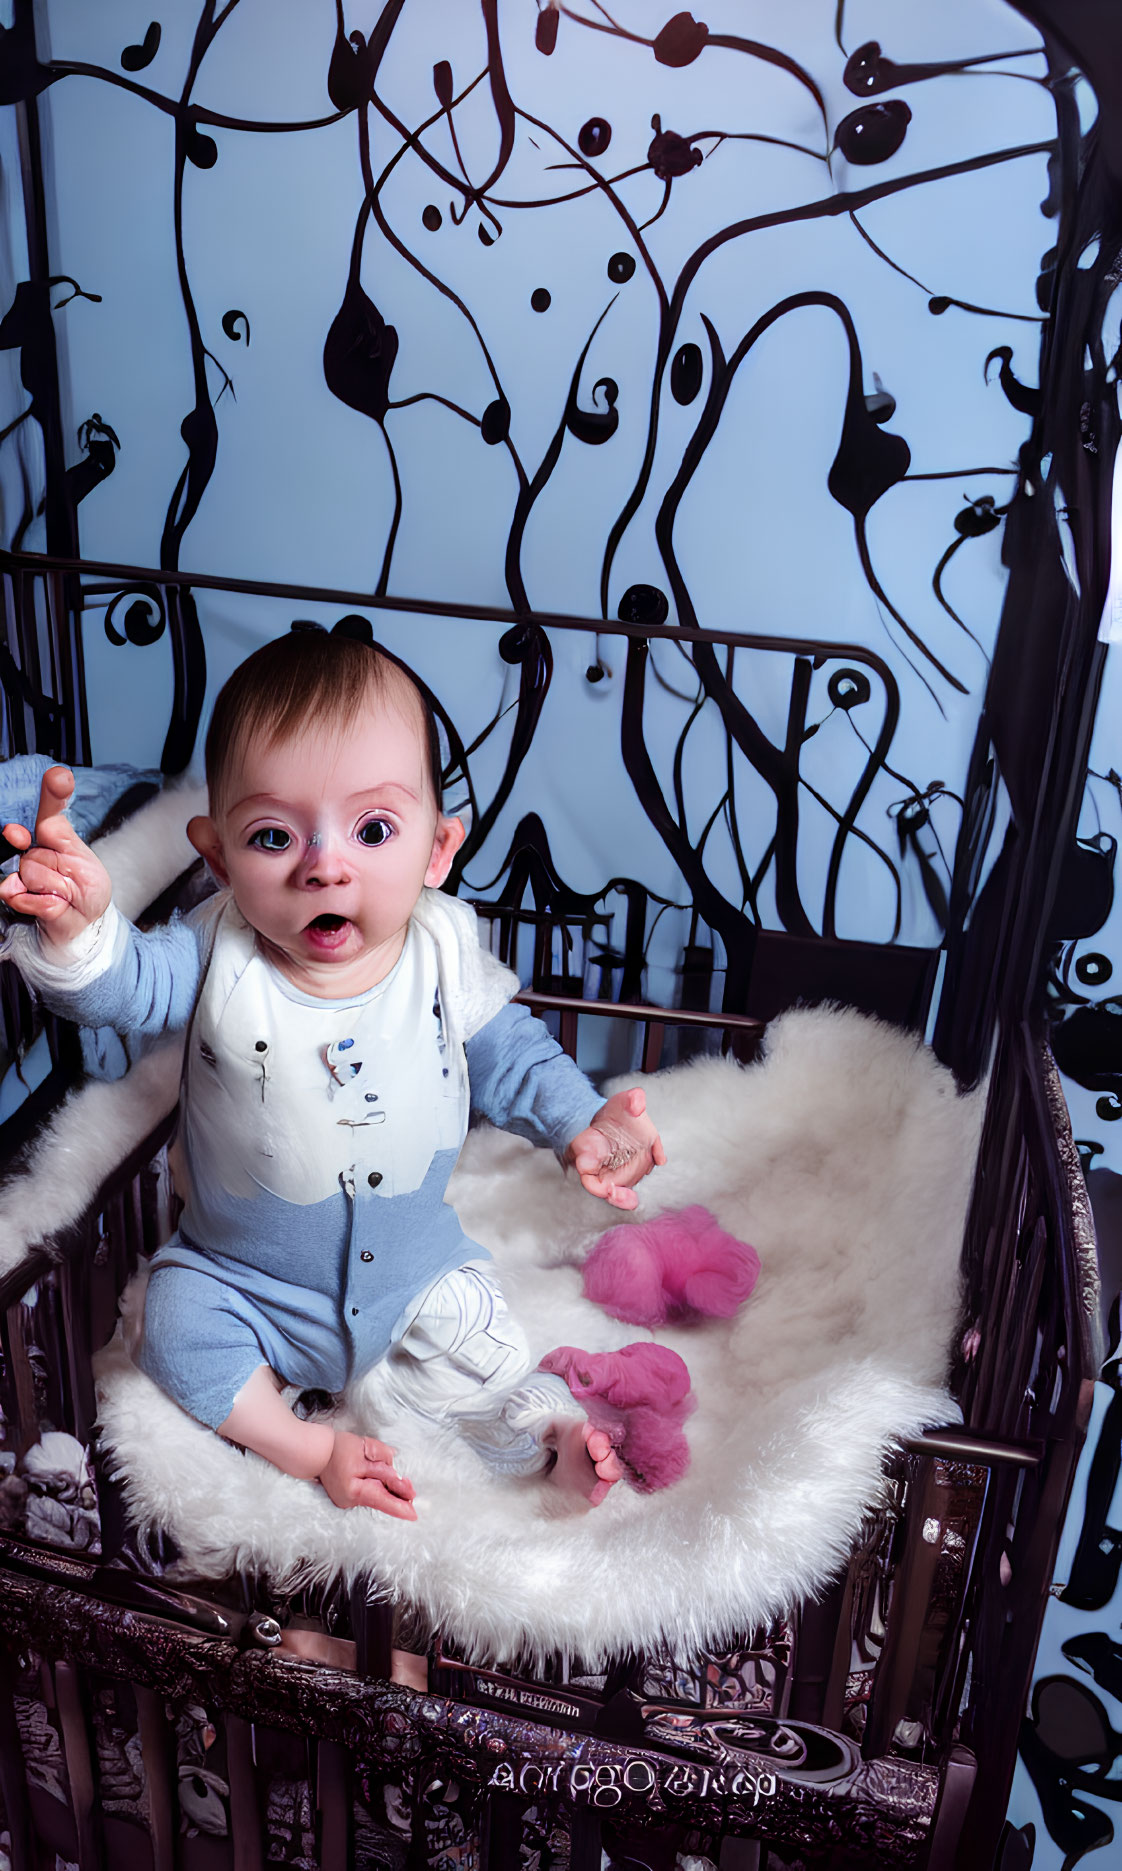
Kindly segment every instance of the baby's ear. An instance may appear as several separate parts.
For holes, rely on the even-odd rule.
[[[454,858],[466,835],[465,829],[460,819],[441,816],[438,820],[428,869],[425,876],[425,884],[430,887],[439,887],[447,877]]]
[[[210,817],[196,816],[191,819],[186,828],[189,841],[206,862],[221,884],[229,885],[229,877],[224,861],[222,845],[217,826]]]

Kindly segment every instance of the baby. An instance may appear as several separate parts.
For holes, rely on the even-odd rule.
[[[113,907],[108,873],[64,817],[74,778],[61,766],[44,774],[34,836],[16,824],[2,828],[22,859],[0,886],[0,900],[36,922],[9,934],[8,950],[50,1007],[79,1022],[141,1037],[187,1028],[176,1174],[184,1204],[179,1232],[153,1256],[138,1362],[191,1415],[296,1477],[318,1478],[333,1502],[415,1520],[414,1491],[383,1442],[296,1417],[282,1387],[336,1392],[368,1373],[369,1394],[456,1428],[496,1473],[545,1475],[593,1506],[625,1472],[607,1431],[594,1427],[558,1376],[535,1370],[483,1250],[466,1238],[444,1196],[472,1111],[561,1154],[589,1192],[622,1209],[635,1207],[634,1185],[666,1156],[638,1089],[602,1100],[537,1019],[510,1001],[518,980],[482,947],[471,908],[439,892],[465,834],[460,820],[442,815],[439,747],[432,712],[407,673],[368,643],[307,628],[263,646],[236,670],[217,698],[206,747],[210,816],[192,819],[187,834],[224,888],[184,919],[142,935]]]

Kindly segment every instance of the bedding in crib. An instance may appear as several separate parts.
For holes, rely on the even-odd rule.
[[[418,1490],[416,1524],[332,1506],[318,1484],[296,1481],[188,1420],[132,1363],[128,1346],[142,1300],[142,1275],[126,1297],[126,1322],[96,1364],[103,1439],[135,1515],[172,1533],[186,1573],[214,1577],[245,1566],[284,1586],[342,1573],[413,1604],[477,1660],[537,1659],[566,1648],[595,1661],[621,1649],[708,1644],[763,1622],[823,1587],[841,1564],[879,1490],[883,1459],[892,1439],[955,1415],[941,1382],[958,1313],[958,1259],[980,1110],[908,1035],[846,1010],[794,1010],[771,1026],[765,1060],[749,1068],[705,1058],[644,1081],[671,1160],[644,1188],[640,1215],[702,1201],[731,1233],[756,1245],[763,1267],[754,1292],[735,1317],[662,1327],[655,1336],[687,1360],[698,1405],[687,1425],[692,1459],[686,1477],[664,1492],[644,1496],[620,1484],[596,1511],[560,1514],[547,1482],[495,1480],[458,1438],[384,1409],[376,1370],[347,1398],[339,1420],[392,1441]],[[580,1264],[616,1215],[585,1195],[549,1154],[486,1128],[470,1135],[450,1191],[466,1230],[493,1252],[512,1306],[540,1356],[559,1343],[609,1350],[637,1337],[582,1296]]]

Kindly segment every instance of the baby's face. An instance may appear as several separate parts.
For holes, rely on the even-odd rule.
[[[423,886],[443,883],[465,831],[459,821],[439,816],[428,773],[423,723],[394,708],[374,706],[345,731],[303,733],[273,744],[251,739],[230,764],[224,809],[216,818],[193,820],[188,834],[219,877],[231,887],[239,910],[257,933],[265,953],[296,987],[322,998],[342,998],[375,985],[392,969],[401,952],[408,923]]]

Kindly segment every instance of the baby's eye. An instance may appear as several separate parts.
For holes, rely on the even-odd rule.
[[[252,846],[265,851],[278,852],[287,849],[291,843],[291,838],[288,832],[278,827],[266,827],[254,832],[249,841]]]
[[[357,834],[359,841],[368,846],[379,846],[392,836],[392,827],[385,821],[378,819],[371,819],[363,824],[359,829]]]

